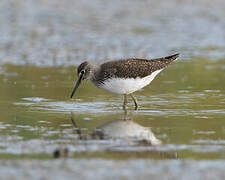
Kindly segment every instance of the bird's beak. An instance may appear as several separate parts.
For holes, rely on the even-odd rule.
[[[75,92],[79,86],[82,80],[84,74],[81,74],[79,77],[79,78],[76,83],[74,88],[70,97],[72,98]]]

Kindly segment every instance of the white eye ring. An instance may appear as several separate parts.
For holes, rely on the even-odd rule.
[[[85,70],[83,70],[79,73],[84,74],[85,72]]]

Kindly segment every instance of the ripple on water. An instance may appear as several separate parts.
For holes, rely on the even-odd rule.
[[[43,140],[35,139],[26,141],[22,141],[21,138],[16,137],[16,141],[12,139],[7,139],[7,143],[2,137],[2,141],[0,144],[1,147],[0,150],[1,153],[22,154],[42,154],[40,153],[51,154],[57,147],[67,147],[72,153],[79,152],[179,152],[186,151],[200,153],[225,153],[224,141],[217,141],[213,142],[209,140],[210,141],[205,141],[197,140],[192,142],[194,143],[205,144],[203,145],[182,145],[168,144],[157,146],[146,146],[138,145],[134,142],[129,141],[126,142],[118,139],[116,140],[79,140],[74,142],[69,139],[47,140]],[[78,137],[71,136],[72,139]]]
[[[192,141],[193,143],[200,144],[205,144],[220,145],[225,145],[225,140],[213,140],[207,139],[209,140],[196,140]]]
[[[26,101],[36,102],[49,101],[49,99],[47,99],[39,97],[29,97],[25,98],[21,98]]]
[[[225,109],[221,107],[219,109],[217,104],[222,104],[219,102],[224,100],[220,95],[221,92],[218,90],[206,90],[202,92],[197,92],[189,93],[181,91],[178,95],[173,93],[167,94],[160,94],[157,96],[152,96],[150,101],[144,96],[140,96],[139,105],[140,103],[139,113],[153,115],[157,116],[168,115],[176,115],[180,116],[189,115],[194,115],[200,119],[207,119],[209,115],[220,114],[225,114]],[[108,100],[96,102],[82,102],[81,100],[71,101],[55,101],[43,98],[37,97],[33,97],[29,98],[23,98],[21,99],[29,102],[16,102],[13,104],[20,106],[26,106],[30,107],[33,111],[37,110],[49,111],[61,113],[66,113],[75,112],[80,114],[89,113],[87,114],[106,113],[117,113],[120,108],[121,110],[121,102],[113,101],[109,102]],[[207,93],[213,93],[213,96],[209,96],[215,101],[216,99],[218,103],[215,103],[215,105],[211,105],[206,103],[200,103],[208,97]],[[193,109],[188,106],[195,106],[198,105],[199,108]],[[132,102],[129,102],[128,107],[129,109],[132,105]]]
[[[36,110],[50,111],[63,113],[78,112],[82,114],[83,113],[97,113],[110,112],[112,113],[115,106],[109,106],[113,104],[108,102],[85,102],[75,101],[65,102],[67,101],[57,102],[49,101],[49,99],[41,98],[37,97],[33,97],[31,98],[22,98],[22,100],[29,101],[33,102],[32,103],[28,102],[14,102],[14,105],[23,106],[31,106],[29,107],[33,110],[37,109]],[[84,120],[89,120],[88,118]]]

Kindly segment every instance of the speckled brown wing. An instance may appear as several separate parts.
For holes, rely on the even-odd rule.
[[[149,75],[153,72],[164,68],[173,61],[180,55],[176,54],[174,55],[162,58],[154,59],[150,60],[142,59],[128,59],[108,62],[101,65],[101,71],[99,74],[99,78],[103,79],[112,78],[130,78],[145,77]]]

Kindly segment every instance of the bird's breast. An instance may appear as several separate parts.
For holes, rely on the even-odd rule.
[[[94,82],[92,81],[96,86],[109,92],[116,94],[130,94],[136,91],[141,89],[151,83],[151,82],[155,77],[162,69],[152,73],[152,74],[143,78],[138,77],[136,78],[110,78],[106,79],[100,83]]]

